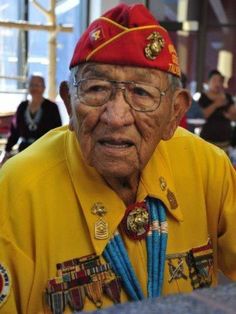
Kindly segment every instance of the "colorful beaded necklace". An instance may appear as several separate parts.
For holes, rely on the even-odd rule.
[[[147,253],[148,280],[147,287],[148,297],[157,297],[161,295],[161,293],[163,282],[165,261],[168,230],[167,231],[166,211],[161,201],[153,198],[148,198],[146,202],[150,217],[150,229],[147,235],[146,241]],[[117,230],[108,243],[103,253],[104,258],[109,262],[117,276],[120,276],[124,289],[130,298],[130,299],[136,301],[144,299],[144,295],[128,256],[128,254],[122,239],[122,238]]]

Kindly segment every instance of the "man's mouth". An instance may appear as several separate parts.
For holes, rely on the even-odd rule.
[[[120,140],[108,139],[101,139],[103,140],[99,140],[99,143],[103,146],[110,148],[128,148],[133,146],[135,144],[132,141],[124,139]]]

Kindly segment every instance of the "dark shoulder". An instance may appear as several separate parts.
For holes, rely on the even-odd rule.
[[[229,104],[234,104],[234,101],[232,95],[228,93],[225,93],[228,103]]]
[[[204,100],[210,100],[210,99],[205,92],[201,92],[201,94],[199,100],[201,99]]]
[[[18,109],[21,110],[26,109],[26,108],[28,104],[28,100],[24,100],[26,101],[22,101],[19,105],[17,109],[18,111]]]
[[[200,106],[205,107],[203,106],[209,105],[212,101],[207,95],[205,92],[202,92],[198,102]]]
[[[43,109],[48,110],[54,110],[52,111],[58,110],[58,107],[56,103],[50,100],[45,98],[42,105]]]

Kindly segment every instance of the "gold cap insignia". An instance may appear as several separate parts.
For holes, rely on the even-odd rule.
[[[97,44],[95,43],[99,42],[104,39],[104,36],[103,31],[101,27],[97,28],[90,32],[89,37],[90,35],[90,42],[94,44]]]
[[[94,31],[91,35],[91,36],[95,41],[100,39],[101,34],[101,30],[96,30],[98,31]]]
[[[153,32],[152,34],[147,37],[147,41],[148,39],[150,42],[145,48],[145,56],[149,59],[154,60],[165,46],[165,41],[163,37],[157,32]]]

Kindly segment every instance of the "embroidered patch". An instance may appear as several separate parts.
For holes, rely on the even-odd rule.
[[[186,261],[188,265],[189,269],[189,274],[191,281],[191,282],[193,289],[203,288],[206,287],[210,287],[212,283],[213,263],[213,251],[211,241],[209,240],[207,244],[190,250],[186,257]]]
[[[1,263],[0,265],[0,307],[5,303],[10,293],[11,282],[10,275],[6,268]]]
[[[90,32],[89,36],[90,38],[90,42],[94,44],[96,44],[101,41],[104,40],[104,36],[103,31],[101,27],[99,27]]]
[[[169,63],[169,67],[168,71],[169,71],[176,75],[181,76],[181,72],[180,69],[177,55],[176,51],[173,45],[171,44],[169,44],[168,47],[169,52],[171,55],[172,63]]]

